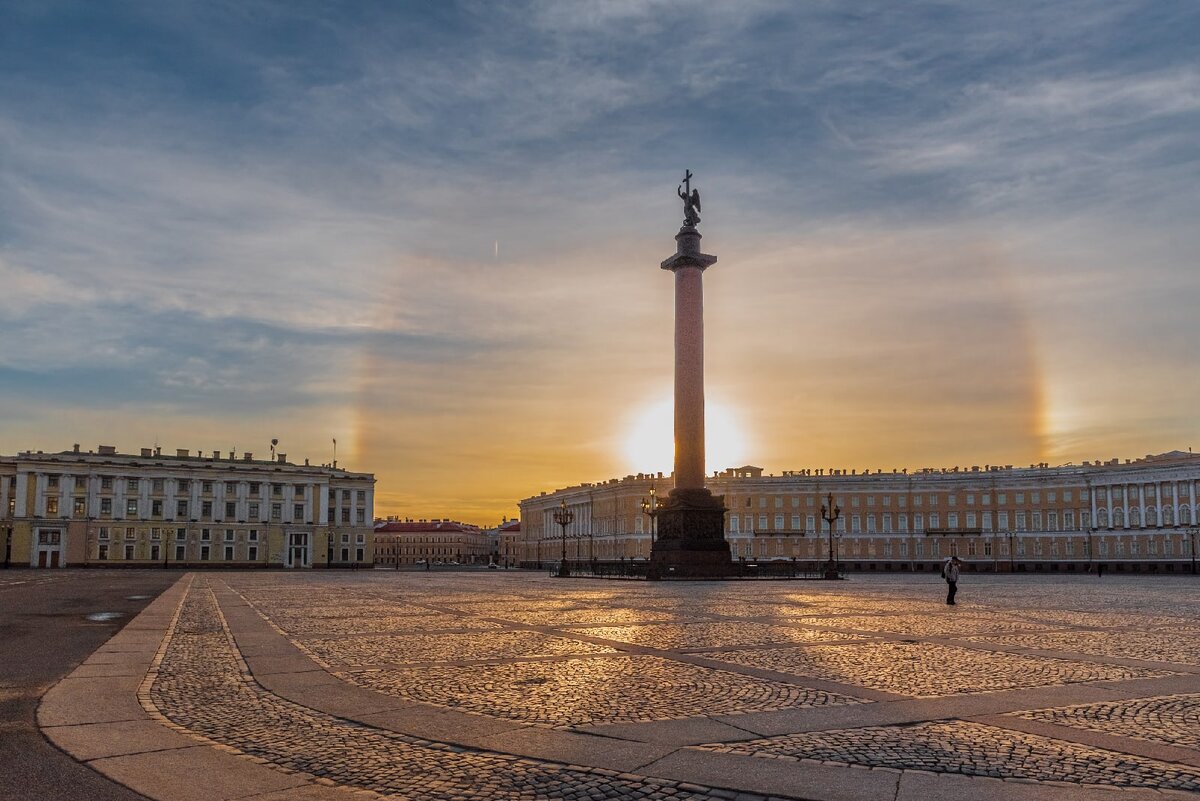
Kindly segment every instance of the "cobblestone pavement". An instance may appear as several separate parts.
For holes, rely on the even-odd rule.
[[[800,734],[735,743],[700,746],[704,750],[755,756],[839,762],[907,770],[914,769],[978,776],[1193,791],[1200,790],[1200,769],[1090,747],[976,723],[956,721],[929,723],[900,727],[869,727]]]
[[[973,633],[1015,631],[1034,631],[1052,628],[1048,625],[1013,619],[998,615],[964,615],[947,618],[922,615],[893,614],[892,615],[816,617],[799,618],[798,623],[847,629],[871,633],[883,632],[904,635],[944,637],[955,637]]]
[[[170,721],[185,730],[269,764],[352,787],[416,801],[516,799],[718,799],[706,788],[647,780],[611,771],[573,769],[562,765],[449,746],[374,729],[316,712],[266,693],[251,680],[236,653],[210,590],[199,584],[190,591],[151,690],[151,700]]]
[[[1086,729],[1171,745],[1200,749],[1200,693],[1144,698],[1025,711],[1012,714],[1017,717],[1070,727]]]
[[[339,675],[361,686],[395,696],[487,715],[557,727],[743,713],[822,705],[861,703],[858,699],[786,683],[770,681],[651,656],[636,656],[518,663],[464,667],[357,672]]]
[[[867,767],[996,778],[1200,792],[1200,767],[1164,762],[1181,748],[1200,749],[1200,672],[1119,664],[1119,657],[1200,665],[1200,637],[1173,613],[1200,605],[1200,583],[1177,580],[968,576],[960,593],[960,607],[944,605],[944,583],[923,577],[861,577],[838,583],[760,582],[649,583],[554,580],[542,574],[491,573],[223,574],[207,580],[227,584],[342,682],[443,710],[531,725],[542,736],[578,738],[582,729],[647,743],[672,742],[692,759],[720,752],[728,759],[770,757],[801,770]],[[730,793],[451,747],[394,734],[297,706],[265,692],[242,672],[211,595],[196,584],[153,692],[164,713],[191,731],[277,765],[399,798],[482,798],[731,797]],[[1054,690],[1114,700],[1060,706]],[[993,645],[1062,651],[1062,658],[993,649]],[[1021,731],[1029,721],[1053,725],[1053,737]],[[450,782],[434,791],[419,781],[431,774]],[[991,692],[983,712],[973,713],[974,695]],[[1159,697],[1147,689],[1160,679],[1169,690]],[[753,731],[798,732],[758,739]],[[724,741],[693,748],[724,730]],[[1092,731],[1108,735],[1101,750]],[[791,795],[785,780],[775,794]],[[955,637],[962,645],[929,640]]]
[[[974,636],[966,638],[975,641],[996,643],[1032,649],[1075,652],[1083,654],[1185,664],[1200,665],[1200,638],[1195,631],[1166,630],[1154,631],[1128,630],[1115,631],[1103,630],[1083,630],[1057,633],[989,636]]]
[[[1107,681],[1170,675],[1166,672],[999,652],[990,652],[931,643],[899,642],[873,642],[858,644],[726,651],[710,655],[716,660],[803,676],[808,676],[912,696],[929,697],[1095,681]]]
[[[615,641],[666,649],[679,649],[749,645],[774,643],[835,641],[847,639],[850,635],[815,630],[764,624],[750,625],[739,622],[699,622],[679,624],[654,624],[630,626],[583,628],[576,629],[579,633]]]
[[[474,632],[336,639],[308,639],[303,642],[304,648],[327,665],[369,665],[498,660],[522,657],[576,655],[614,652],[613,648],[584,641],[560,638],[529,631],[482,631]]]

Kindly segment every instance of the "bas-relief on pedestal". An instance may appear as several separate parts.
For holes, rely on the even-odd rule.
[[[715,496],[705,487],[704,442],[703,301],[702,272],[718,260],[714,256],[700,252],[700,234],[696,229],[700,208],[700,192],[691,188],[689,171],[677,193],[684,203],[685,221],[676,237],[677,253],[662,262],[661,267],[675,275],[675,381],[674,436],[675,442],[674,487],[657,511],[658,535],[651,552],[652,576],[686,578],[723,577],[733,572],[729,546],[724,537],[725,508],[722,496]]]

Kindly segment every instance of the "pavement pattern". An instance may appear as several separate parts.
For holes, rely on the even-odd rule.
[[[257,785],[184,799],[148,781],[139,791],[169,801],[253,797],[267,801],[363,797],[426,799],[679,798],[923,801],[968,797],[1022,801],[1098,798],[1161,799],[1164,794],[1200,798],[1200,671],[1196,623],[1185,611],[1200,603],[1200,583],[1188,577],[968,576],[956,608],[943,604],[944,584],[931,577],[865,576],[842,582],[610,582],[501,571],[446,573],[189,573],[132,636],[154,650],[140,670],[140,708],[181,742],[148,755],[106,756],[87,763],[124,781],[135,758],[171,770],[167,756],[212,748],[259,771]],[[134,724],[71,720],[65,697],[42,716],[47,735],[68,751],[96,726]],[[100,676],[119,652],[80,669]],[[67,678],[90,691],[102,679]],[[274,790],[272,776],[292,787]]]

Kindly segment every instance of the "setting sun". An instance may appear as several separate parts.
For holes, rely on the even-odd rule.
[[[659,472],[670,474],[673,468],[674,451],[673,432],[673,400],[668,396],[644,407],[632,418],[623,453],[628,462],[628,469],[639,472]],[[750,458],[748,439],[734,412],[723,403],[707,400],[705,407],[706,466],[709,472],[743,464]]]

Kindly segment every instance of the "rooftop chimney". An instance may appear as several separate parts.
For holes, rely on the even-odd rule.
[[[77,454],[80,453],[80,444],[76,443],[74,444],[73,445],[73,452]]]
[[[141,457],[146,458],[151,457],[153,453],[152,448],[141,448],[140,453]]]
[[[185,458],[189,457],[189,449],[177,449],[176,454],[177,458]]]
[[[244,461],[252,461],[253,456],[251,452],[244,452],[243,457]]]
[[[277,453],[277,459],[278,463],[282,464],[287,463],[286,454],[282,453]]]
[[[116,447],[109,445],[98,445],[98,453],[101,455],[116,455]]]

